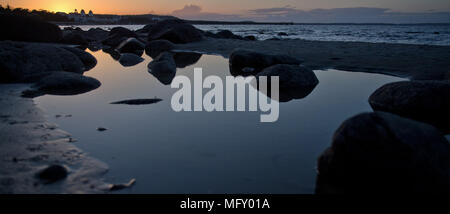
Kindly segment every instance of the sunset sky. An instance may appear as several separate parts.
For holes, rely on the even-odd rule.
[[[174,15],[178,17],[189,19],[218,20],[229,20],[286,21],[325,22],[330,20],[346,22],[361,21],[370,22],[409,21],[420,21],[425,17],[428,22],[450,22],[450,5],[449,0],[329,0],[179,0],[175,1],[167,0],[0,0],[0,4],[32,9],[44,9],[57,12],[71,12],[75,9],[91,10],[97,14],[153,14]],[[413,17],[407,19],[404,17]]]
[[[196,5],[201,7],[203,11],[207,12],[231,14],[236,14],[245,13],[246,10],[265,8],[284,7],[288,5],[297,9],[304,10],[308,10],[321,8],[326,9],[334,8],[357,7],[366,7],[387,8],[394,11],[405,12],[416,12],[439,11],[450,12],[450,5],[449,0],[348,0],[179,0],[175,1],[161,0],[8,0],[0,0],[2,5],[9,4],[14,7],[21,7],[33,9],[45,9],[53,11],[59,11],[68,12],[73,11],[76,7],[79,11],[82,7],[86,10],[90,9],[97,13],[139,14],[152,12],[162,14],[170,14],[175,10],[183,8],[186,5]]]

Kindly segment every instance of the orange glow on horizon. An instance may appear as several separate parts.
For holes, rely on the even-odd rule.
[[[149,13],[162,15],[171,13],[173,9],[160,6],[155,4],[151,4],[152,1],[145,0],[140,1],[140,5],[136,5],[136,7],[130,7],[130,3],[126,1],[106,1],[84,0],[72,1],[50,0],[42,0],[38,1],[34,0],[23,0],[19,1],[9,0],[4,0],[0,2],[2,6],[10,5],[13,8],[23,8],[31,10],[45,10],[53,12],[62,12],[69,13],[74,12],[75,8],[80,12],[83,8],[87,13],[90,9],[96,14],[116,14],[120,15],[131,14],[149,14]]]

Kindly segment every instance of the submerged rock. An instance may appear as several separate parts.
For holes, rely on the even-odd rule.
[[[54,72],[63,71],[78,73],[82,73],[87,70],[95,66],[96,60],[92,55],[83,51],[72,48],[49,44],[35,43],[26,43],[6,41],[2,41],[0,44],[0,82],[34,82],[47,75]]]
[[[390,112],[405,117],[431,124],[440,129],[446,133],[450,133],[450,81],[404,81],[387,84],[376,90],[369,98],[369,102],[373,109],[376,110]]]
[[[4,29],[0,35],[0,40],[26,41],[29,42],[54,42],[52,43],[60,42],[62,38],[62,31],[57,25],[43,21],[35,17],[29,16],[10,15],[4,14],[0,14],[0,25]]]
[[[145,44],[135,38],[128,38],[120,44],[117,48],[118,51],[122,53],[132,53],[141,56],[145,47]]]
[[[123,189],[132,187],[136,182],[136,179],[132,178],[134,179],[131,179],[128,183],[118,184],[110,184],[109,186],[109,190],[112,191],[116,191],[121,190]]]
[[[103,127],[99,127],[98,126],[97,131],[102,132],[107,131],[107,129]]]
[[[176,19],[167,19],[158,22],[151,27],[148,34],[148,41],[157,40],[167,40],[174,43],[187,43],[192,42],[199,41],[203,39],[203,32],[200,30],[182,20]]]
[[[167,85],[171,84],[172,80],[173,80],[176,74],[176,64],[172,54],[168,52],[163,52],[156,58],[151,62],[148,65],[149,73],[156,77],[159,81],[165,85]]]
[[[141,57],[137,55],[129,53],[124,53],[123,55],[122,53],[119,59],[119,63],[123,66],[127,67],[136,65],[144,61],[145,60]]]
[[[114,102],[110,103],[113,104],[119,104],[136,105],[144,105],[157,103],[163,100],[158,98],[154,98],[152,99],[136,99],[126,100]]]
[[[22,96],[25,97],[31,98],[47,94],[56,95],[73,95],[85,93],[98,88],[101,84],[99,81],[91,77],[84,76],[80,74],[61,71],[59,72],[55,72],[43,78],[34,84],[31,89],[23,92]]]
[[[67,177],[68,173],[68,171],[66,167],[59,165],[51,165],[42,170],[36,174],[37,177],[42,180],[46,183],[53,183],[63,179]]]
[[[276,55],[266,54],[258,52],[247,50],[241,49],[237,49],[231,53],[229,59],[230,69],[233,75],[239,75],[242,73],[242,69],[247,67],[254,68],[256,73],[267,67],[278,64],[283,64],[298,65],[302,63],[302,61],[292,57],[285,55]]]
[[[268,93],[270,96],[271,92],[270,80],[272,76],[279,76],[279,102],[285,102],[289,101],[293,99],[301,99],[305,97],[311,93],[317,85],[318,85],[319,81],[313,71],[303,66],[295,65],[290,65],[280,64],[278,65],[270,66],[259,73],[255,76],[258,78],[262,76],[266,76],[268,83]]]
[[[145,50],[146,54],[153,58],[157,57],[157,56],[163,52],[172,50],[174,48],[174,44],[172,42],[165,40],[155,40],[148,42],[145,48]]]
[[[318,161],[318,174],[316,184],[316,194],[337,194],[348,193],[352,194],[395,193],[450,193],[450,144],[437,129],[429,125],[383,112],[360,114],[345,121],[334,134],[332,146],[321,155]]]

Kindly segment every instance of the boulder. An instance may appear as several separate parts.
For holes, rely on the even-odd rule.
[[[104,40],[103,39],[102,44],[109,46],[114,48],[120,45],[121,43],[129,38],[133,38],[131,37],[137,38],[138,36],[136,33],[126,28],[122,27],[116,27],[110,30],[108,37]]]
[[[204,33],[205,36],[214,38],[227,39],[235,39],[244,40],[244,37],[237,35],[228,30],[222,30],[218,32],[214,34],[215,33],[209,32],[210,31]]]
[[[176,74],[176,64],[172,54],[168,52],[163,52],[151,62],[150,62],[148,66],[149,72],[150,73],[154,76],[162,83],[166,85],[172,84],[171,83],[174,78]]]
[[[157,57],[157,56],[163,52],[172,50],[174,48],[174,44],[172,42],[165,40],[155,40],[148,42],[147,45],[146,44],[145,49],[146,54],[153,58]]]
[[[148,24],[143,27],[143,28],[136,30],[136,33],[147,34],[154,25],[153,23],[149,24]]]
[[[399,194],[412,193],[450,193],[450,144],[436,128],[427,124],[400,117],[393,114],[381,112],[364,113],[351,118],[344,122],[334,134],[332,145],[318,159],[318,174],[316,182],[316,193],[321,194],[384,194],[395,193]]]
[[[117,48],[118,51],[122,53],[132,53],[141,56],[144,50],[145,46],[145,44],[135,38],[128,38],[120,44]]]
[[[251,35],[247,36],[245,36],[244,39],[252,41],[256,41],[257,39],[255,36]]]
[[[61,41],[62,37],[62,31],[57,25],[45,22],[35,17],[14,15],[0,14],[0,25],[4,29],[0,35],[0,40],[26,41],[29,42],[49,42],[56,43]]]
[[[124,53],[123,55],[122,53],[119,59],[119,62],[122,66],[127,67],[136,65],[140,63],[145,60],[143,58],[137,55],[128,53]]]
[[[67,177],[68,173],[68,171],[66,168],[66,167],[59,165],[50,165],[37,173],[36,175],[39,179],[43,180],[46,184],[53,183],[63,179]]]
[[[96,66],[97,62],[96,58],[90,54],[85,51],[78,48],[70,47],[61,47],[69,51],[75,55],[81,60],[84,65],[84,71],[86,71],[90,70]]]
[[[72,49],[57,45],[38,43],[26,43],[6,41],[0,43],[0,74],[1,78],[0,82],[14,83],[21,82],[32,82],[38,80],[42,77],[56,71],[64,71],[78,73],[82,73],[92,67],[92,63],[96,60],[91,55],[80,50]]]
[[[268,93],[270,96],[271,92],[270,79],[274,76],[279,76],[279,102],[287,102],[293,99],[301,99],[305,97],[310,94],[317,85],[318,85],[319,81],[313,71],[303,66],[295,65],[277,64],[279,65],[269,66],[255,76],[258,78],[262,76],[266,76],[268,81]]]
[[[61,42],[62,43],[68,44],[85,45],[83,46],[88,45],[88,41],[85,38],[81,33],[78,33],[70,31],[71,32],[64,32],[63,35]]]
[[[32,85],[31,89],[24,91],[22,95],[24,97],[32,98],[40,96],[47,94],[54,95],[75,95],[85,93],[91,91],[100,87],[101,83],[97,80],[91,77],[84,76],[80,74],[61,71],[57,72],[54,72],[47,76],[39,80],[39,81]]]
[[[100,28],[92,28],[85,32],[85,36],[88,40],[89,41],[101,41],[109,36],[109,32]]]
[[[450,133],[450,81],[404,81],[387,84],[379,88],[370,96],[369,101],[370,104],[374,110],[385,111],[416,120],[431,124],[438,128],[445,133]]]
[[[118,61],[120,59],[121,55],[115,48],[107,47],[108,48],[103,48],[102,51],[110,55],[114,60]]]
[[[203,32],[182,20],[176,19],[167,19],[158,22],[150,28],[148,35],[148,41],[164,39],[177,44],[182,43],[187,43],[192,42],[199,41],[203,39]]]
[[[188,66],[192,65],[198,62],[199,59],[201,58],[202,54],[193,52],[176,52],[172,54],[177,68],[184,68]]]
[[[252,74],[242,72],[242,68],[254,68],[254,73],[256,73],[267,67],[278,64],[283,64],[298,65],[302,63],[302,61],[292,57],[285,55],[276,55],[268,54],[247,50],[241,49],[237,49],[232,52],[229,58],[230,69],[233,75],[248,75]]]

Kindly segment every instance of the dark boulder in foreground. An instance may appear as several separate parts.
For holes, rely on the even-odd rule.
[[[67,177],[68,173],[68,171],[66,168],[66,167],[59,165],[51,165],[42,170],[36,174],[37,177],[42,180],[46,183],[53,183],[63,179]]]
[[[203,32],[200,30],[182,20],[176,19],[167,19],[158,22],[151,27],[148,34],[148,41],[157,40],[167,40],[171,42],[179,44],[182,43],[187,43],[192,42],[199,41],[203,39]]]
[[[145,50],[146,54],[153,58],[157,58],[156,57],[163,52],[172,50],[175,46],[172,42],[165,40],[154,40],[149,42],[148,42],[145,48]]]
[[[148,65],[149,73],[156,77],[159,81],[165,85],[167,85],[171,84],[171,83],[174,78],[176,74],[176,64],[171,53],[167,52],[163,52],[156,58],[151,62]]]
[[[128,38],[120,44],[117,48],[118,51],[122,53],[132,53],[141,56],[143,53],[145,46],[145,44],[135,38]]]
[[[135,105],[144,105],[157,103],[163,100],[158,98],[157,98],[154,98],[150,99],[136,99],[126,100],[114,102],[110,103],[113,104],[118,104]]]
[[[40,96],[47,94],[54,95],[75,95],[85,93],[98,88],[101,84],[99,81],[91,77],[84,76],[80,74],[61,71],[59,72],[55,72],[43,78],[34,84],[33,85],[30,90],[24,91],[22,95],[24,97],[32,98]]]
[[[119,63],[123,66],[127,67],[136,65],[140,63],[145,60],[143,58],[137,55],[128,53],[124,53],[123,55],[122,53],[119,59]]]
[[[5,41],[0,43],[0,82],[5,82],[9,83],[18,82],[33,82],[50,73],[57,71],[64,71],[78,73],[82,73],[92,67],[96,61],[94,57],[90,54],[74,48],[70,48],[52,44],[32,43],[26,43]]]
[[[0,14],[0,26],[2,26],[2,31],[0,34],[0,40],[26,41],[29,42],[60,42],[62,38],[62,31],[57,25],[45,22],[35,17],[27,16],[10,15],[4,14]]]
[[[367,194],[380,193],[384,194],[395,193],[450,193],[450,144],[436,128],[427,124],[400,117],[389,113],[381,112],[366,113],[355,116],[344,122],[334,134],[332,146],[321,155],[318,161],[318,173],[316,187],[316,194],[340,194],[344,193],[355,194]]]
[[[450,133],[450,81],[404,81],[387,84],[376,90],[369,98],[369,102],[373,109],[383,111],[390,112],[405,117],[431,124],[440,129],[446,133]]]
[[[115,48],[121,44],[121,43],[129,38],[135,37],[133,38],[138,38],[138,36],[135,32],[123,27],[116,27],[112,29],[111,30],[107,38],[102,41],[102,44]]]
[[[279,76],[279,101],[284,103],[293,99],[301,99],[305,97],[310,94],[317,85],[318,85],[319,81],[313,71],[303,66],[295,65],[290,65],[280,64],[278,65],[270,66],[259,73],[255,76],[258,78],[262,76],[266,76],[269,84],[267,89],[269,96],[271,93],[271,77],[275,76]]]
[[[241,69],[248,68],[253,68],[255,73],[256,73],[267,67],[278,64],[283,64],[298,65],[302,63],[302,61],[292,57],[285,55],[276,55],[266,54],[258,52],[247,50],[241,49],[237,49],[232,52],[229,58],[229,62],[233,75],[240,75],[240,73],[246,73]],[[252,75],[250,74],[247,72],[247,75]]]

